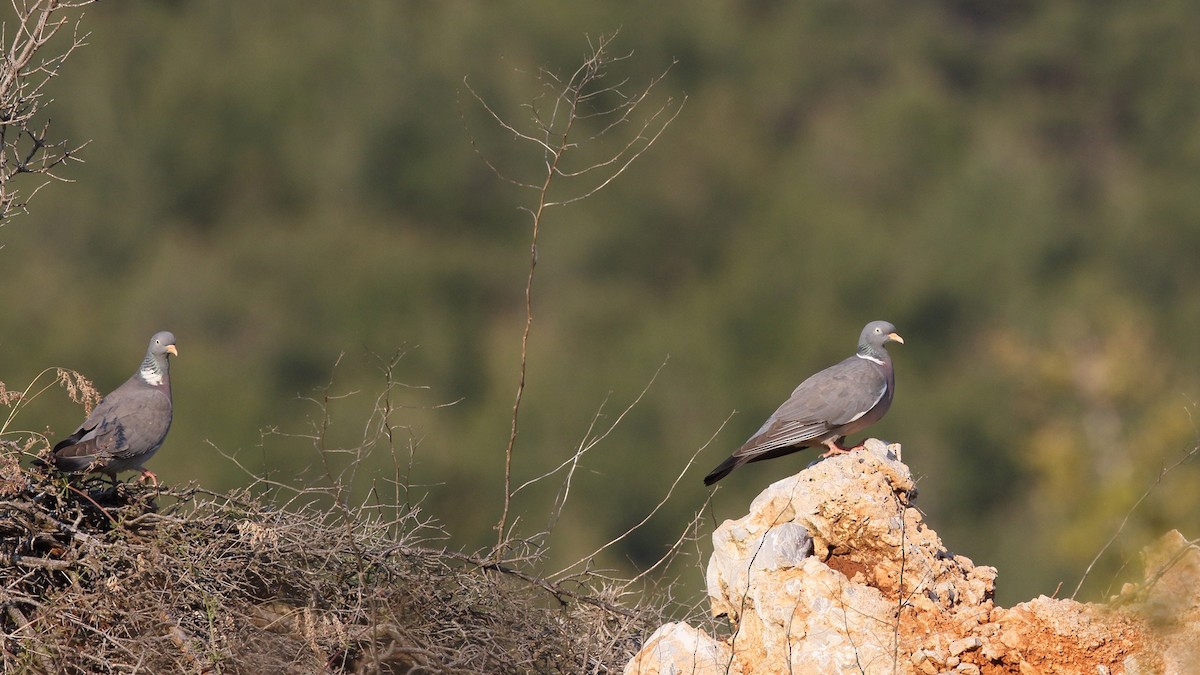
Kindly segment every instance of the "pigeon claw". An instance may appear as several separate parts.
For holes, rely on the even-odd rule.
[[[138,481],[143,481],[147,479],[151,481],[153,487],[157,488],[159,484],[157,477],[154,473],[147,469],[141,469],[141,474]]]
[[[828,450],[824,453],[820,455],[820,458],[826,458],[838,455],[846,454],[865,449],[865,443],[856,445],[848,448],[840,446],[839,441],[844,440],[844,437],[839,437],[824,442]]]
[[[823,444],[829,449],[819,457],[823,459],[838,455],[846,454],[855,448],[846,449],[840,446],[838,441],[842,439],[837,438],[833,438],[823,442]]]

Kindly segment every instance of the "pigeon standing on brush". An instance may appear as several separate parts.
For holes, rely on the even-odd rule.
[[[106,474],[116,483],[116,473],[128,470],[139,470],[143,479],[148,478],[157,486],[157,477],[142,466],[162,445],[172,422],[172,404],[169,371],[169,355],[178,356],[174,334],[164,331],[153,335],[141,366],[130,379],[102,399],[85,421],[72,435],[56,444],[53,449],[52,461],[59,470],[69,472],[89,470]]]
[[[904,343],[894,326],[887,321],[873,321],[865,326],[860,336],[856,354],[809,377],[794,390],[789,399],[774,412],[756,433],[704,479],[705,485],[712,485],[743,464],[778,457],[817,445],[824,445],[829,449],[821,457],[849,452],[838,444],[845,436],[861,430],[881,419],[890,407],[894,391],[894,373],[891,359],[885,347],[888,342]]]

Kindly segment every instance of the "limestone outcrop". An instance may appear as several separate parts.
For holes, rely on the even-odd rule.
[[[949,552],[913,504],[917,490],[909,468],[899,460],[900,447],[870,439],[865,450],[821,461],[768,487],[752,503],[747,516],[722,523],[713,534],[714,551],[707,569],[707,588],[713,616],[726,617],[733,631],[721,640],[683,623],[667,624],[654,633],[625,670],[626,675],[750,673],[1010,673],[1167,674],[1200,672],[1200,549],[1175,531],[1145,551],[1145,581],[1127,587],[1112,602],[1100,605],[1041,597],[1008,609],[994,606],[995,570]]]

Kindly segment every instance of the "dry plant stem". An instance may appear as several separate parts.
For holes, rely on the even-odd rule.
[[[7,613],[11,620],[18,628],[18,632],[36,634],[36,630],[32,625],[28,619],[15,604],[7,604]],[[30,653],[42,670],[42,672],[48,673],[55,672],[52,664],[45,654],[39,651],[34,650],[30,650]]]
[[[57,0],[10,0],[15,14],[14,29],[5,23],[2,39],[4,47],[3,61],[0,65],[0,120],[0,223],[15,211],[24,210],[29,200],[51,180],[70,182],[54,173],[55,168],[72,160],[80,161],[76,155],[87,144],[71,147],[64,141],[52,141],[49,136],[49,122],[38,124],[34,121],[40,111],[45,86],[74,51],[85,44],[86,34],[80,34],[79,17],[69,18],[62,13],[91,4],[92,0],[61,1]],[[48,180],[34,187],[27,196],[22,196],[11,182],[20,174],[44,175]],[[41,52],[61,30],[67,25],[74,25],[70,43],[56,53],[46,54]]]
[[[667,492],[654,508],[637,523],[618,536],[609,541],[591,553],[583,557],[571,565],[550,576],[558,578],[594,559],[600,553],[629,536],[647,522],[661,509],[670,498],[681,480],[691,467],[700,453],[705,450],[718,435],[732,417],[732,413],[710,437],[706,442],[695,451],[686,464],[677,475]],[[642,576],[638,575],[631,583]]]
[[[551,530],[560,517],[570,492],[573,478],[582,457],[610,435],[613,431],[645,396],[666,364],[665,359],[641,391],[629,405],[624,408],[608,427],[598,434],[593,433],[611,394],[606,397],[594,415],[584,436],[572,456],[553,469],[524,483],[510,493],[515,495],[525,488],[549,477],[568,467],[567,475],[557,496],[547,532]]]
[[[1112,536],[1096,554],[1081,577],[1072,594],[1071,599],[1074,600],[1080,591],[1082,586],[1099,560],[1118,538],[1128,523],[1132,515],[1144,500],[1148,498],[1161,482],[1167,474],[1200,453],[1200,444],[1197,444],[1174,463],[1161,469],[1155,479],[1146,490],[1130,508],[1126,513],[1119,526]]]
[[[20,411],[30,403],[56,384],[66,389],[69,398],[74,402],[84,404],[85,415],[90,413],[102,397],[89,380],[78,373],[68,369],[51,367],[43,370],[20,392],[5,392],[9,395],[3,398],[0,404],[11,405],[9,413],[0,426],[0,437],[8,435],[23,435],[34,440],[25,448],[25,452],[37,445],[49,445],[49,440],[39,432],[9,429]],[[33,392],[35,386],[39,383],[43,376],[54,372],[54,380]]]
[[[86,493],[72,486],[68,485],[66,488],[77,494],[97,508],[114,526],[117,525],[117,521],[113,517],[108,510],[103,507],[94,500]]]
[[[689,541],[699,540],[698,530],[705,511],[711,502],[714,493],[710,492],[705,501],[697,510],[681,534],[664,555],[660,559],[636,576],[626,582],[623,586],[627,588],[640,581],[657,568],[671,561],[682,552],[683,544]],[[702,448],[693,455],[691,462],[695,460]]]
[[[615,33],[590,43],[591,53],[565,82],[543,69],[540,74],[547,81],[545,94],[526,106],[532,116],[532,131],[526,131],[497,112],[464,80],[465,87],[491,119],[520,142],[539,148],[543,156],[543,171],[534,182],[510,178],[485,156],[472,137],[472,145],[484,162],[500,179],[536,193],[533,207],[520,207],[530,215],[531,223],[529,266],[524,293],[525,317],[522,333],[517,383],[510,419],[510,434],[505,448],[504,497],[500,516],[495,528],[498,537],[491,557],[500,560],[506,541],[510,541],[509,518],[512,496],[512,465],[527,374],[529,341],[533,320],[533,291],[538,259],[538,242],[547,208],[569,204],[588,198],[607,186],[621,174],[656,141],[682,108],[669,101],[646,117],[632,137],[604,159],[593,161],[578,169],[564,169],[564,159],[574,151],[603,138],[631,122],[634,112],[645,102],[651,91],[666,73],[655,78],[635,96],[627,96],[621,91],[624,81],[614,86],[600,85],[612,64],[629,56],[611,56],[607,50],[615,37]],[[561,178],[570,184],[587,177],[593,184],[559,199],[551,200],[551,189],[559,190],[556,179]],[[579,142],[571,137],[581,119],[596,124],[597,132]],[[613,97],[618,102],[601,108],[603,97]],[[544,95],[551,101],[546,111],[539,106]]]
[[[447,549],[420,549],[424,553],[447,557],[471,564],[483,570],[498,572],[512,576],[544,589],[562,603],[566,604],[564,598],[592,605],[608,612],[630,618],[637,618],[638,614],[634,611],[624,607],[610,603],[602,599],[572,591],[555,582],[529,574],[519,569],[494,561]]]
[[[8,429],[20,409],[39,396],[56,383],[54,382],[43,386],[35,393],[31,397],[29,393],[38,382],[42,376],[55,369],[53,368],[46,368],[41,371],[25,388],[17,397],[7,417],[2,425],[0,425],[0,434],[8,432]]]
[[[1165,574],[1189,552],[1200,543],[1200,538],[1186,541],[1174,555],[1157,569],[1141,586],[1135,593],[1117,599],[1114,604],[1118,605],[1131,603],[1137,600],[1144,600],[1151,590]]]
[[[854,650],[855,660],[855,664],[862,675],[866,675],[866,671],[861,661],[858,647],[854,640],[852,631],[849,625],[848,613],[848,609],[843,603],[842,608],[843,629],[846,636]]]
[[[896,618],[893,636],[893,672],[897,672],[900,656],[900,629],[904,609],[907,603],[904,591],[905,574],[907,570],[907,548],[906,537],[907,529],[905,521],[905,510],[908,506],[897,497],[896,499],[899,510],[901,536],[900,541],[900,563],[899,577],[897,585],[897,599]]]
[[[520,408],[526,383],[528,356],[528,344],[533,318],[532,294],[538,255],[537,245],[543,214],[547,206],[548,196],[559,163],[570,146],[568,139],[576,118],[573,112],[568,115],[565,129],[560,133],[556,147],[546,143],[548,157],[546,174],[537,196],[537,206],[531,210],[531,232],[530,261],[525,290],[525,321],[522,334],[518,383],[511,415],[509,439],[505,451],[504,496],[501,516],[496,526],[497,543],[492,556],[498,558],[501,554],[508,536],[506,525],[511,502],[511,469],[513,452],[518,433],[518,424]],[[573,111],[578,103],[579,89],[569,88],[560,95],[571,96],[569,108]],[[549,126],[544,128],[548,142],[553,129]],[[593,61],[599,59],[599,52],[593,56]]]
[[[563,133],[563,143],[553,155],[553,159],[538,197],[538,204],[532,215],[530,257],[530,263],[525,290],[525,307],[526,313],[521,342],[521,350],[518,383],[511,414],[510,435],[505,451],[504,496],[501,516],[496,526],[497,534],[497,542],[493,556],[500,556],[507,536],[506,525],[511,502],[511,479],[512,457],[518,433],[518,419],[526,381],[528,354],[528,342],[533,319],[532,306],[532,293],[537,261],[537,243],[548,190],[554,175],[553,171],[565,150],[567,133]]]
[[[349,477],[333,472],[329,456],[336,451],[328,447],[327,440],[330,423],[330,402],[351,395],[335,396],[330,395],[334,381],[332,373],[330,379],[323,389],[320,402],[321,416],[316,439],[317,451],[322,463],[326,479],[332,487],[332,494],[336,508],[341,514],[341,522],[345,541],[353,554],[354,570],[357,580],[355,587],[358,606],[367,606],[372,632],[378,624],[378,609],[373,598],[364,600],[363,593],[366,586],[367,566],[365,555],[355,534],[355,528],[358,524],[358,515],[362,507],[355,509],[350,506],[348,494],[358,468],[373,445],[369,424],[365,439],[353,451],[355,460],[351,462]],[[335,373],[345,353],[338,356],[333,368]],[[379,636],[372,634],[373,640]]]
[[[407,488],[411,478],[413,454],[414,448],[410,438],[409,446],[410,450],[405,474],[401,476],[401,467],[405,466],[397,455],[395,431],[397,427],[393,425],[392,418],[395,408],[393,400],[393,390],[398,384],[395,378],[395,369],[407,352],[401,350],[385,362],[381,359],[384,378],[384,391],[376,400],[374,416],[368,422],[369,426],[378,417],[378,431],[385,437],[394,470],[391,503],[394,509],[393,516],[398,519],[401,514],[401,509],[412,510],[411,496]],[[371,434],[369,430],[363,435],[369,438]],[[384,504],[383,499],[378,499],[380,506]],[[400,499],[402,490],[404,499]]]

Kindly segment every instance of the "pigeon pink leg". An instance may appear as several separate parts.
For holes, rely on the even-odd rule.
[[[849,453],[851,449],[841,447],[838,443],[839,438],[833,438],[822,442],[828,449],[825,453],[821,454],[819,458],[827,458],[833,456]]]

